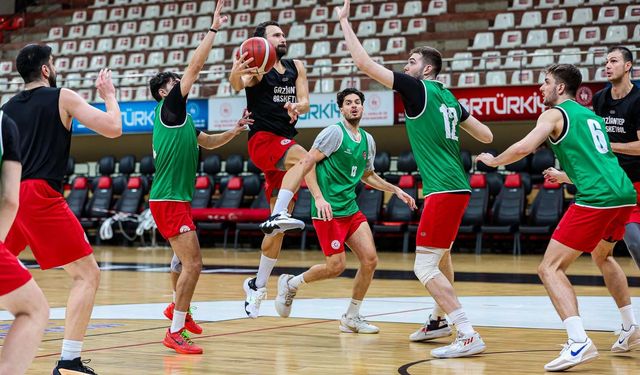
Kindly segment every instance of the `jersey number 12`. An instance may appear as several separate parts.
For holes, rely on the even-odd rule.
[[[445,135],[447,139],[458,140],[458,136],[456,134],[456,128],[458,124],[458,116],[455,108],[448,107],[444,104],[442,104],[439,109],[443,116],[444,125],[445,129]]]

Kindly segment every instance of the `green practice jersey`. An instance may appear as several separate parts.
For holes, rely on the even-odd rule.
[[[467,174],[464,170],[460,156],[459,135],[459,120],[462,112],[455,96],[438,81],[423,80],[426,98],[426,104],[422,113],[415,117],[406,116],[406,127],[409,139],[423,182],[423,192],[425,196],[433,193],[470,191]]]
[[[187,114],[184,124],[174,126],[168,126],[162,123],[161,116],[161,110],[164,99],[156,106],[153,133],[153,150],[156,171],[150,194],[150,200],[161,201],[176,201],[191,202],[193,195],[199,156],[198,142],[194,123],[190,114]]]
[[[567,100],[554,107],[560,110],[563,116],[565,126],[563,132],[557,140],[550,140],[551,146],[562,167],[577,188],[576,203],[582,206],[597,208],[607,208],[623,206],[631,206],[636,204],[636,192],[631,182],[619,164],[617,159],[611,150],[604,120],[585,107],[572,100]]]
[[[360,141],[353,140],[344,124],[341,122],[320,133],[313,146],[328,156],[316,165],[317,181],[324,198],[331,205],[334,217],[343,217],[352,215],[358,212],[359,208],[356,201],[356,194],[355,190],[365,171],[373,169],[370,162],[374,158],[375,146],[369,144],[374,139],[359,127]],[[334,135],[333,139],[338,138],[339,145],[327,155],[326,147],[332,146],[317,145],[326,135],[331,136],[330,132]],[[317,210],[315,206],[315,199],[311,205],[311,217],[317,217]],[[340,140],[336,125],[340,129],[342,136]],[[327,138],[328,144],[332,141]]]

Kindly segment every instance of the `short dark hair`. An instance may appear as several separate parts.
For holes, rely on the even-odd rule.
[[[178,74],[171,72],[160,72],[149,81],[149,87],[152,95],[155,100],[159,102],[163,99],[162,98],[159,93],[159,91],[165,84],[174,79],[180,79],[180,76]]]
[[[355,88],[345,88],[345,89],[337,93],[337,102],[340,109],[343,105],[344,100],[349,94],[354,94],[358,95],[360,99],[362,104],[364,104],[365,100],[365,96],[362,92]]]
[[[613,46],[608,49],[607,54],[617,51],[619,51],[621,54],[625,63],[628,62],[633,62],[633,57],[632,53],[627,47],[621,46]]]
[[[275,26],[280,27],[279,23],[275,21],[266,21],[261,23],[256,27],[253,37],[261,37],[265,38],[266,36],[266,30],[267,26]]]
[[[580,70],[575,66],[571,64],[554,64],[546,68],[545,72],[554,76],[555,80],[565,84],[566,90],[568,94],[575,97],[578,89],[582,82],[582,76]]]
[[[41,69],[42,65],[48,65],[53,50],[48,45],[30,44],[21,49],[16,59],[16,68],[26,84],[41,79]]]
[[[442,68],[442,56],[440,52],[436,49],[431,47],[424,46],[422,47],[418,47],[414,48],[410,51],[410,55],[416,53],[420,54],[424,62],[429,65],[432,65],[434,69],[434,77],[438,75]]]

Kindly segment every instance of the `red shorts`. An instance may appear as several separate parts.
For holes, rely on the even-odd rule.
[[[286,171],[280,170],[277,165],[289,148],[296,144],[295,140],[279,136],[269,132],[263,131],[259,131],[250,138],[248,144],[248,150],[249,156],[252,161],[265,175],[265,190],[268,201],[273,195],[275,190],[279,189]]]
[[[470,194],[460,193],[437,193],[429,195],[425,198],[423,211],[421,216],[416,238],[416,246],[444,249],[450,248],[456,237],[463,216],[470,199]]]
[[[564,215],[553,233],[552,238],[566,246],[576,250],[588,253],[592,252],[601,240],[605,240],[609,242],[615,242],[623,239],[625,231],[625,226],[631,213],[634,209],[634,206],[626,207],[599,209],[585,207],[574,204],[572,204]]]
[[[627,223],[640,223],[640,182],[636,182],[633,184],[637,194],[637,203],[632,212]]]
[[[65,265],[94,253],[87,237],[80,223],[69,207],[63,196],[55,190],[44,180],[35,179],[22,181],[20,187],[19,210],[5,243],[6,247],[16,256],[29,245],[38,263],[43,270]]]
[[[0,296],[8,294],[19,288],[28,282],[32,278],[29,272],[16,257],[6,248],[4,244],[0,242]]]
[[[366,217],[359,211],[351,216],[333,218],[332,220],[328,221],[313,219],[313,223],[322,250],[325,256],[329,256],[341,253],[345,251],[344,244],[347,239],[358,229],[363,222],[367,222]]]
[[[168,201],[149,201],[149,207],[158,229],[160,233],[165,239],[169,239],[183,233],[196,230],[196,228],[193,222],[190,202]]]

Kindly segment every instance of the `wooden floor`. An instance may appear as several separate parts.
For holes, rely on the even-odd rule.
[[[376,323],[382,331],[376,335],[360,335],[339,333],[337,319],[262,317],[258,319],[240,319],[213,321],[195,311],[195,318],[201,322],[205,332],[194,340],[206,350],[202,356],[178,355],[162,346],[161,341],[169,324],[169,320],[93,319],[85,342],[83,357],[92,359],[90,365],[100,374],[326,374],[331,372],[347,374],[542,374],[544,364],[555,357],[566,338],[564,330],[483,327],[476,326],[488,346],[487,353],[472,358],[441,360],[432,359],[429,354],[430,349],[452,341],[449,337],[429,343],[410,343],[408,337],[420,324],[385,322]],[[194,299],[194,305],[209,301],[238,301],[238,309],[242,309],[242,282],[250,271],[243,274],[242,268],[250,270],[258,267],[259,251],[204,250],[204,264],[211,268],[232,267],[233,273],[208,273],[202,275]],[[171,299],[169,278],[166,272],[148,272],[104,270],[96,302],[98,306],[127,304],[166,303]],[[482,255],[455,254],[454,259],[455,270],[468,279],[483,274],[483,280],[491,281],[492,274],[516,274],[534,276],[541,256]],[[414,279],[405,277],[413,270],[413,254],[380,253],[379,269],[388,271],[391,276],[373,280],[368,297],[426,297],[425,289]],[[640,374],[640,351],[616,356],[608,350],[615,339],[612,332],[589,332],[600,351],[600,359],[571,372],[589,374]],[[547,296],[540,283],[458,281],[455,286],[460,296]],[[145,249],[102,247],[95,250],[102,267],[113,265],[167,265],[172,253],[167,249]],[[29,374],[48,374],[58,357],[62,338],[62,320],[52,320]],[[69,281],[62,270],[31,271],[46,295],[52,308],[64,307]],[[306,285],[295,299],[350,297],[351,279],[342,278]],[[324,260],[319,251],[284,251],[276,267],[303,268]],[[588,257],[583,257],[569,270],[572,275],[599,275]],[[580,296],[607,296],[606,288],[599,285],[580,285],[576,289]],[[628,276],[638,278],[640,272],[629,258],[621,258],[620,262]],[[277,270],[269,281],[269,299],[275,298]],[[350,253],[348,268],[357,268],[355,259]],[[0,334],[6,331],[8,321],[0,321]],[[633,287],[632,296],[640,296],[640,288]],[[424,307],[425,318],[431,309]],[[21,259],[32,259],[29,253]]]

